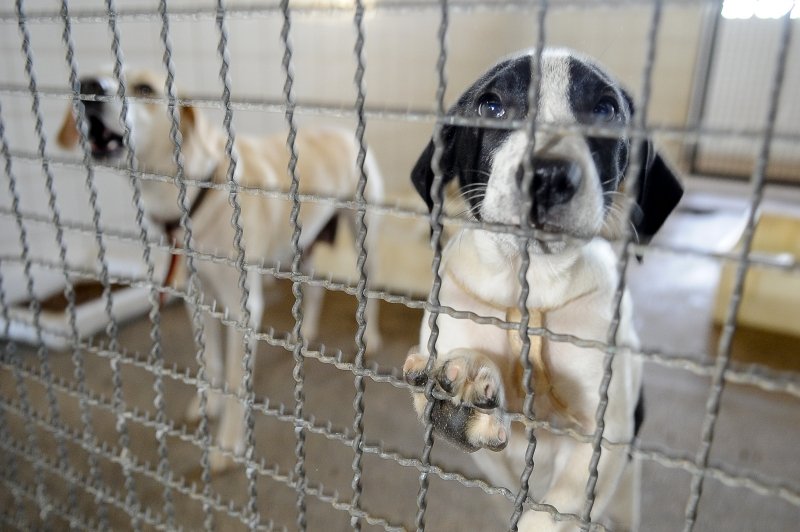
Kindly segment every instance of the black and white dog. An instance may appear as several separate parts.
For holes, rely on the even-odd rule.
[[[536,228],[569,237],[533,240],[528,271],[530,326],[545,326],[549,331],[605,342],[613,316],[613,296],[618,283],[617,256],[608,239],[619,236],[627,219],[619,215],[630,207],[637,237],[649,239],[659,228],[682,196],[682,186],[648,141],[643,143],[636,205],[625,206],[624,180],[633,145],[621,132],[634,113],[631,99],[615,80],[591,59],[564,49],[545,49],[541,55],[537,121],[546,123],[600,125],[621,128],[620,138],[590,137],[573,128],[565,132],[536,131],[533,154],[527,153],[528,139],[525,131],[452,125],[442,129],[443,150],[440,163],[445,183],[456,178],[473,219],[519,227],[524,197],[520,195],[523,159],[533,155],[534,172],[529,195],[532,207],[526,214]],[[477,451],[474,458],[492,483],[514,489],[518,487],[528,443],[522,424],[510,425],[508,412],[522,412],[526,390],[518,329],[511,330],[440,314],[436,361],[431,374],[427,374],[429,326],[427,313],[421,327],[419,348],[412,349],[403,367],[407,382],[423,386],[431,376],[438,391],[431,413],[434,429],[447,440],[468,451]],[[520,248],[518,236],[484,229],[462,228],[442,251],[440,303],[461,310],[518,323]],[[604,359],[602,351],[530,336],[529,359],[533,366],[534,411],[536,419],[586,434],[594,433]],[[539,428],[530,490],[535,500],[555,506],[559,512],[579,515],[584,505],[592,445]],[[530,50],[499,62],[474,83],[448,112],[453,116],[507,120],[527,118],[532,71]],[[638,523],[639,465],[620,447],[602,449],[592,520],[617,529],[634,530]],[[629,442],[642,420],[641,362],[622,349],[613,359],[603,437],[613,442]],[[434,175],[431,169],[434,146],[431,141],[412,171],[412,182],[430,208]],[[546,512],[528,510],[521,516],[520,531],[577,530],[575,520],[555,520]],[[629,293],[623,296],[617,343],[632,348],[638,347]],[[424,393],[414,393],[414,407],[422,419],[427,402]]]

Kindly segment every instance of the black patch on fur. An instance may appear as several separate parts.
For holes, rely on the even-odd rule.
[[[473,452],[479,449],[479,448],[470,444],[467,435],[467,429],[469,425],[470,419],[475,413],[473,409],[462,404],[455,405],[449,401],[435,400],[431,412],[431,421],[436,431],[448,441],[465,451],[469,452]]]
[[[305,250],[302,250],[303,255],[303,259],[308,257],[313,253],[314,247],[320,243],[325,243],[331,245],[335,242],[338,228],[338,217],[335,213],[318,233]]]
[[[638,436],[639,432],[644,421],[645,411],[645,400],[644,398],[643,387],[640,392],[634,412],[634,437]]]
[[[639,433],[644,421],[645,411],[645,404],[643,388],[644,387],[640,388],[640,392],[634,411],[634,438],[636,438]],[[627,458],[629,462],[633,459],[633,455],[629,451],[628,453]]]
[[[649,140],[642,144],[639,154],[641,160],[637,182],[637,205],[633,210],[631,218],[640,241],[647,242],[652,238],[678,203],[683,193],[683,187],[676,176],[653,147]],[[601,98],[609,98],[616,102],[619,112],[614,120],[602,125],[623,127],[629,123],[635,111],[631,97],[602,71],[593,64],[571,57],[569,61],[570,79],[570,102],[574,113],[579,122],[587,124],[597,123],[592,111]],[[587,142],[600,177],[606,207],[611,204],[612,196],[606,193],[619,190],[628,168],[631,150],[630,142],[624,135],[618,138],[606,137],[587,137]]]
[[[443,127],[441,133],[443,148],[440,164],[442,172],[442,186],[458,176],[461,189],[473,185],[486,185],[491,169],[491,154],[514,131],[506,129],[484,128],[453,125]],[[481,97],[487,94],[494,94],[502,103],[506,112],[505,119],[517,119],[527,117],[528,107],[527,97],[531,79],[530,56],[526,55],[498,63],[471,86],[448,111],[447,115],[474,118],[479,116],[478,107]],[[412,182],[430,210],[433,205],[431,188],[435,177],[431,167],[434,151],[434,145],[432,140],[424,150],[411,173]],[[480,218],[477,207],[483,199],[483,194],[469,194],[469,202],[475,215]]]
[[[589,125],[600,125],[612,128],[626,126],[632,111],[617,85],[595,66],[580,59],[569,57],[569,101],[574,114],[579,123]],[[599,175],[603,192],[612,192],[618,189],[628,163],[628,142],[626,138],[600,137],[587,137],[586,140]],[[599,121],[594,112],[596,106],[604,97],[616,103],[618,111],[614,119],[607,122]],[[609,206],[613,198],[608,194],[604,194],[604,204]]]
[[[314,244],[319,242],[323,242],[329,244],[333,244],[335,240],[337,232],[338,226],[338,216],[333,216],[323,228],[319,232],[314,240]]]
[[[499,407],[499,399],[498,395],[495,395],[491,397],[484,397],[478,400],[474,401],[474,405],[479,408],[488,409],[493,409]]]
[[[424,366],[420,371],[414,370],[409,371],[404,374],[404,378],[407,383],[413,386],[423,386],[428,382],[428,377],[425,371]]]
[[[652,143],[648,141],[640,151],[644,159],[639,174],[637,185],[637,204],[639,208],[632,218],[640,240],[646,243],[654,236],[680,201],[684,190],[680,181],[661,156],[653,148]]]

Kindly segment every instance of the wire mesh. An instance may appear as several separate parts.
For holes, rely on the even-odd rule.
[[[687,6],[681,1],[614,0],[603,3],[619,9],[651,9],[637,120],[625,129],[548,123],[533,112],[523,120],[496,121],[458,117],[446,113],[454,13],[535,13],[538,52],[548,44],[546,26],[551,9],[586,9],[586,1],[411,1],[271,3],[259,6],[172,6],[161,0],[156,10],[124,7],[107,0],[104,9],[72,8],[63,0],[59,11],[26,9],[26,1],[17,0],[14,11],[0,11],[0,24],[17,24],[26,84],[0,80],[0,102],[30,97],[36,150],[11,149],[7,106],[0,107],[0,139],[10,200],[0,205],[0,216],[13,224],[20,252],[0,254],[0,314],[4,343],[0,367],[14,388],[0,393],[0,444],[6,457],[1,478],[5,493],[0,519],[12,529],[57,528],[63,524],[82,529],[219,529],[233,523],[252,530],[311,529],[320,506],[343,516],[354,531],[369,525],[387,530],[428,529],[436,489],[472,488],[510,509],[508,528],[516,531],[524,511],[544,512],[583,529],[606,530],[606,525],[592,518],[601,453],[619,449],[654,466],[688,473],[691,477],[683,530],[694,530],[707,480],[784,502],[795,512],[800,509],[799,480],[761,473],[711,456],[724,386],[738,383],[777,396],[800,399],[798,374],[731,360],[731,347],[747,271],[755,267],[788,274],[800,273],[797,257],[758,255],[751,248],[773,142],[800,143],[798,134],[776,130],[777,106],[784,88],[793,27],[788,11],[783,17],[776,68],[764,127],[716,129],[699,124],[684,127],[651,123],[648,113],[664,6]],[[554,236],[524,223],[517,227],[465,219],[445,212],[442,129],[453,125],[526,130],[531,155],[536,131],[580,132],[597,137],[643,139],[654,135],[691,144],[702,139],[735,138],[758,142],[759,151],[752,177],[751,202],[741,248],[730,252],[701,250],[669,243],[637,244],[631,231],[618,241],[618,279],[607,339],[600,341],[553,331],[532,319],[527,305],[530,241]],[[366,337],[369,299],[428,313],[428,373],[436,365],[439,316],[497,326],[520,335],[525,397],[523,411],[502,413],[528,429],[524,470],[512,472],[520,483],[512,489],[441,464],[431,418],[436,391],[433,378],[422,388],[407,384],[398,370],[368,359]],[[734,289],[716,353],[670,352],[618,343],[617,335],[630,255],[656,259],[660,256],[694,256],[737,267]],[[711,380],[697,453],[639,440],[611,441],[603,435],[614,356],[623,351],[655,366]],[[480,315],[441,303],[442,241],[447,228],[473,228],[516,235],[521,255],[519,321]],[[368,40],[365,19],[372,13],[437,16],[434,106],[398,108],[366,102]],[[589,349],[604,357],[594,431],[586,433],[538,419],[534,410],[533,368],[527,357],[532,336]],[[433,122],[433,207],[430,213],[401,203],[367,201],[365,194],[369,180],[367,122]],[[355,102],[341,105],[299,100],[295,94],[293,26],[307,19],[352,16]],[[428,296],[372,287],[367,233],[369,216],[424,221],[429,225],[432,281]],[[300,192],[298,133],[303,118],[355,119],[357,187],[352,198]],[[231,53],[229,21],[280,18],[282,98],[235,97],[232,70],[240,58]],[[535,472],[536,431],[546,431],[592,446],[583,506],[579,513],[562,512],[530,491],[530,478]],[[289,189],[247,186],[238,182],[239,156],[233,113],[282,113],[287,127]],[[305,205],[321,205],[355,212],[356,280],[308,273],[303,264],[301,211]],[[206,21],[215,21],[220,96],[179,96],[171,23]],[[385,436],[368,439],[370,392],[389,388],[426,394],[420,452],[393,448]],[[290,263],[266,263],[247,254],[242,204],[252,197],[291,202]],[[181,109],[190,106],[223,111],[224,180],[197,181],[187,174]],[[313,288],[355,297],[355,349],[313,344],[302,335],[304,290]],[[166,81],[163,98],[130,93],[125,71],[123,23],[157,22]],[[138,166],[130,106],[153,103],[165,107],[174,174]],[[108,27],[115,94],[83,94],[75,36],[96,23]],[[311,415],[307,396],[316,393],[305,369],[312,362],[353,379],[353,422],[341,423]],[[233,255],[202,247],[192,220],[192,203],[207,190],[229,196]],[[91,102],[118,102],[126,154],[122,164],[93,158],[86,107]],[[374,458],[412,472],[418,480],[414,507],[405,516],[376,502],[368,459]],[[69,89],[39,84],[31,26],[59,24]],[[149,351],[131,351],[123,344],[115,285],[146,290]],[[136,218],[133,230],[103,225],[96,175],[101,171],[126,177]],[[236,385],[209,377],[208,323],[241,338],[243,379]],[[289,281],[293,300],[290,331],[261,323],[252,298],[262,278]],[[68,103],[76,121],[81,161],[50,153],[42,101]],[[145,214],[141,188],[152,183],[173,184],[177,191],[179,233],[156,237]],[[285,403],[258,389],[255,359],[258,348],[291,354],[293,393]],[[243,451],[224,448],[213,436],[209,397],[238,403],[243,416]],[[194,364],[170,362],[171,329],[165,327],[165,296],[187,303]],[[80,170],[85,176],[91,224],[61,214],[56,183],[59,170]],[[99,281],[106,333],[84,337],[78,329],[79,302],[75,288],[83,281]],[[239,308],[216,308],[198,271],[209,264],[236,272]],[[49,324],[34,273],[61,274],[68,330]],[[39,164],[45,185],[47,214],[22,205],[17,165]],[[256,441],[257,424],[269,420],[292,428],[293,464],[284,463],[266,444]],[[320,465],[336,456],[340,446],[352,454],[347,494],[313,480]],[[168,397],[174,384],[190,389],[199,399],[197,428],[175,418]],[[134,246],[140,251],[145,274],[121,274],[111,270],[112,244]],[[94,239],[95,269],[73,265],[67,256],[71,234]],[[188,275],[184,285],[163,283],[156,272],[157,256],[183,258]],[[212,473],[212,454],[226,458],[246,479],[236,495]],[[6,267],[22,268],[28,315],[8,298]],[[38,257],[30,228],[53,228],[58,259]],[[125,388],[138,373],[152,381],[152,409],[137,402]],[[296,514],[294,526],[277,521],[278,488],[291,490]],[[111,397],[94,389],[89,360],[108,361]],[[69,345],[71,372],[59,372],[58,351],[48,347],[47,337],[59,337]],[[26,348],[12,337],[13,325],[33,329],[36,358],[24,356]],[[633,196],[642,155],[634,142],[626,194]],[[198,452],[199,476],[175,467],[182,452]],[[187,501],[199,503],[203,524],[185,523]],[[534,160],[524,157],[521,190],[531,189]],[[336,450],[320,461],[322,441],[334,443]],[[534,110],[540,86],[534,82],[527,97]],[[61,414],[76,403],[78,423]],[[531,55],[532,72],[539,72],[541,53]],[[113,438],[103,431],[102,419],[112,419]],[[110,467],[119,469],[123,481],[114,486]],[[150,487],[160,492],[157,498],[142,496]],[[413,344],[419,327],[404,332]]]
[[[527,305],[530,292],[530,285],[527,274],[531,267],[530,254],[530,240],[521,237],[518,242],[521,260],[518,275],[520,286],[520,292],[517,304],[520,311],[519,334],[521,341],[519,357],[524,369],[522,378],[525,389],[525,398],[523,406],[523,413],[526,418],[526,432],[528,443],[525,453],[525,467],[520,476],[520,488],[516,497],[510,523],[510,529],[516,532],[522,515],[524,502],[530,490],[530,480],[534,466],[534,458],[537,442],[535,431],[532,424],[536,417],[534,412],[533,365],[530,359],[531,341],[528,331],[531,318],[531,313]],[[541,89],[542,57],[543,49],[546,38],[545,23],[547,15],[548,3],[542,1],[537,20],[537,34],[536,53],[531,56],[531,70],[536,82],[531,83],[527,96],[527,102],[530,112],[525,130],[527,141],[526,152],[531,156],[523,158],[521,166],[523,176],[519,186],[519,192],[523,199],[520,206],[520,216],[527,230],[534,228],[526,213],[531,212],[533,200],[530,194],[524,194],[524,191],[531,190],[534,177],[534,159],[533,154],[536,147],[536,129],[539,112],[537,104]]]
[[[290,195],[292,200],[292,209],[290,215],[290,222],[292,226],[292,273],[297,273],[300,267],[301,255],[299,240],[302,229],[299,222],[300,201],[297,196],[299,192],[299,177],[297,171],[298,154],[296,148],[297,129],[294,119],[294,97],[293,92],[294,78],[292,60],[292,47],[290,39],[291,17],[288,0],[283,0],[281,4],[283,23],[281,30],[281,39],[284,49],[282,64],[285,75],[284,92],[286,108],[286,119],[289,129],[286,143],[290,153],[288,170],[291,177]],[[301,331],[303,319],[302,306],[303,298],[302,283],[293,281],[292,290],[295,300],[292,309],[294,321],[293,335],[297,340],[293,350],[295,364],[293,375],[295,382],[294,394],[295,402],[295,410],[298,416],[302,416],[305,398],[304,389],[304,362],[301,350],[303,339]],[[297,525],[300,530],[306,530],[306,506],[303,485],[306,481],[305,468],[305,432],[300,426],[295,432],[296,439],[295,450],[296,461],[294,471],[297,478]]]
[[[781,26],[781,38],[774,78],[771,83],[771,94],[766,123],[766,132],[763,138],[752,177],[751,205],[742,241],[741,254],[746,256],[750,251],[754,242],[756,217],[763,198],[766,168],[770,156],[771,134],[775,127],[778,105],[784,82],[791,31],[791,21],[788,12],[783,18]],[[703,423],[701,445],[697,453],[696,462],[702,470],[708,463],[721,401],[721,397],[724,387],[724,374],[731,356],[732,341],[744,289],[744,284],[748,269],[745,264],[740,264],[737,269],[733,293],[726,315],[722,334],[719,340],[716,365]],[[685,531],[689,532],[694,529],[697,517],[698,507],[703,489],[704,479],[702,474],[693,473],[690,495],[686,505]]]

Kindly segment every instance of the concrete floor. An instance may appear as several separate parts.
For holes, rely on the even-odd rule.
[[[637,322],[645,347],[676,353],[710,353],[711,309],[719,266],[710,259],[653,253],[643,264],[629,267],[630,286],[637,306]],[[795,497],[800,490],[800,469],[796,442],[800,440],[800,400],[731,383],[726,387],[711,457],[714,462],[762,476],[770,483],[784,483]],[[645,370],[646,416],[641,438],[646,445],[665,447],[691,458],[698,447],[709,381],[686,371],[648,363]],[[800,521],[800,506],[711,479],[706,480],[696,531],[795,531]],[[435,531],[504,530],[512,506],[506,499],[433,476],[428,499],[427,528]],[[423,429],[416,420],[406,391],[367,379],[364,423],[366,439],[409,458],[420,456]],[[418,470],[372,454],[364,455],[362,508],[395,524],[413,530],[419,477]],[[647,460],[644,465],[642,531],[681,530],[690,481],[690,473]],[[352,373],[309,359],[305,365],[305,414],[338,430],[352,427],[354,388]],[[349,446],[317,434],[307,434],[306,470],[310,484],[321,483],[345,502],[350,501],[353,452]],[[675,215],[662,236],[665,241],[690,245],[724,241],[734,229],[742,211],[736,207],[690,210]],[[387,345],[372,361],[384,372],[396,371],[416,338],[421,312],[383,302],[381,326]],[[293,360],[286,350],[259,344],[255,387],[258,397],[293,409]],[[294,469],[294,425],[258,414],[256,422],[256,456],[286,475]],[[330,348],[353,350],[355,300],[339,292],[327,294],[320,340]],[[162,321],[163,349],[168,365],[195,368],[190,325],[180,304],[165,307]],[[296,529],[295,491],[281,482],[260,476],[258,483],[258,507],[263,518],[271,518],[276,525]],[[151,373],[123,364],[124,397],[128,407],[154,413]],[[349,515],[310,495],[306,497],[308,529],[314,531],[349,530]],[[282,332],[291,329],[289,285],[280,282],[270,291],[264,323]],[[200,453],[194,445],[169,437],[167,446],[173,476],[194,478]],[[458,471],[471,478],[481,478],[468,456],[440,442],[434,447],[433,461],[447,471]],[[155,467],[158,458],[153,429],[129,422],[132,454]],[[87,387],[109,400],[112,390],[109,361],[87,353]],[[246,502],[246,482],[242,470],[213,479],[212,491],[241,508]],[[146,354],[150,347],[148,322],[141,318],[122,327],[119,343],[129,351]],[[189,530],[203,526],[202,504],[174,491],[176,525]],[[179,424],[193,389],[187,385],[165,378],[167,417]],[[134,476],[140,503],[159,516],[163,509],[162,488],[150,478]],[[99,440],[113,446],[118,442],[113,417],[104,409],[94,407],[92,428]],[[80,432],[81,426],[77,400],[58,395],[64,423]],[[121,468],[101,459],[103,482],[124,495]],[[50,357],[53,373],[66,381],[72,380],[73,366],[68,354],[54,353]],[[22,420],[12,413],[5,416],[11,441],[27,442]],[[0,394],[16,401],[17,392],[11,372],[0,369]],[[29,487],[34,473],[27,461],[17,460],[16,484]],[[86,472],[86,454],[73,443],[67,444],[71,465]],[[47,414],[42,386],[28,382],[29,393],[39,413]],[[214,513],[219,530],[244,530],[244,524],[221,513]],[[0,512],[13,516],[14,506],[7,484],[0,484]],[[53,436],[36,428],[44,456],[56,456]],[[131,521],[121,510],[109,508],[113,529],[127,529]],[[80,492],[78,511],[91,518],[98,512],[90,497]],[[22,513],[35,529],[42,526],[37,508],[26,501]],[[63,498],[65,482],[46,474],[47,492]],[[24,363],[37,368],[33,349],[20,349]],[[64,521],[54,516],[45,528],[67,528]],[[785,355],[797,359],[796,350]]]

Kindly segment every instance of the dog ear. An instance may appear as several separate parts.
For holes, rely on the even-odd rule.
[[[412,183],[430,211],[433,207],[432,189],[434,178],[434,173],[431,167],[435,148],[433,140],[431,140],[421,154],[411,172],[411,179]],[[454,145],[456,128],[452,126],[441,129],[441,140],[443,144],[443,152],[439,164],[442,171],[442,179],[440,193],[440,198],[445,185],[455,177],[456,172],[453,166],[452,150]]]
[[[642,162],[637,181],[638,188],[635,207],[630,215],[640,243],[647,243],[661,227],[668,216],[677,205],[683,194],[683,187],[676,175],[654,148],[652,141],[648,139],[640,144],[639,157]],[[621,93],[628,106],[630,116],[634,115],[636,111],[632,96],[625,90],[621,88]]]
[[[632,215],[632,220],[640,241],[646,243],[656,234],[668,216],[674,209],[683,195],[683,186],[676,175],[661,156],[654,149],[652,141],[643,141],[640,153],[643,159],[637,182],[638,190],[636,200],[637,206]]]
[[[219,166],[224,148],[224,143],[221,139],[220,133],[211,126],[203,113],[198,109],[192,106],[181,106],[180,111],[180,128],[182,139],[182,152],[184,160],[184,170],[187,176],[193,179],[204,179]]]
[[[199,111],[193,106],[188,105],[179,107],[180,117],[180,130],[182,138],[185,140],[192,136],[197,128],[202,118]]]
[[[73,113],[72,106],[69,105],[63,119],[62,123],[56,138],[57,143],[63,150],[69,150],[75,147],[79,139],[79,133]]]

